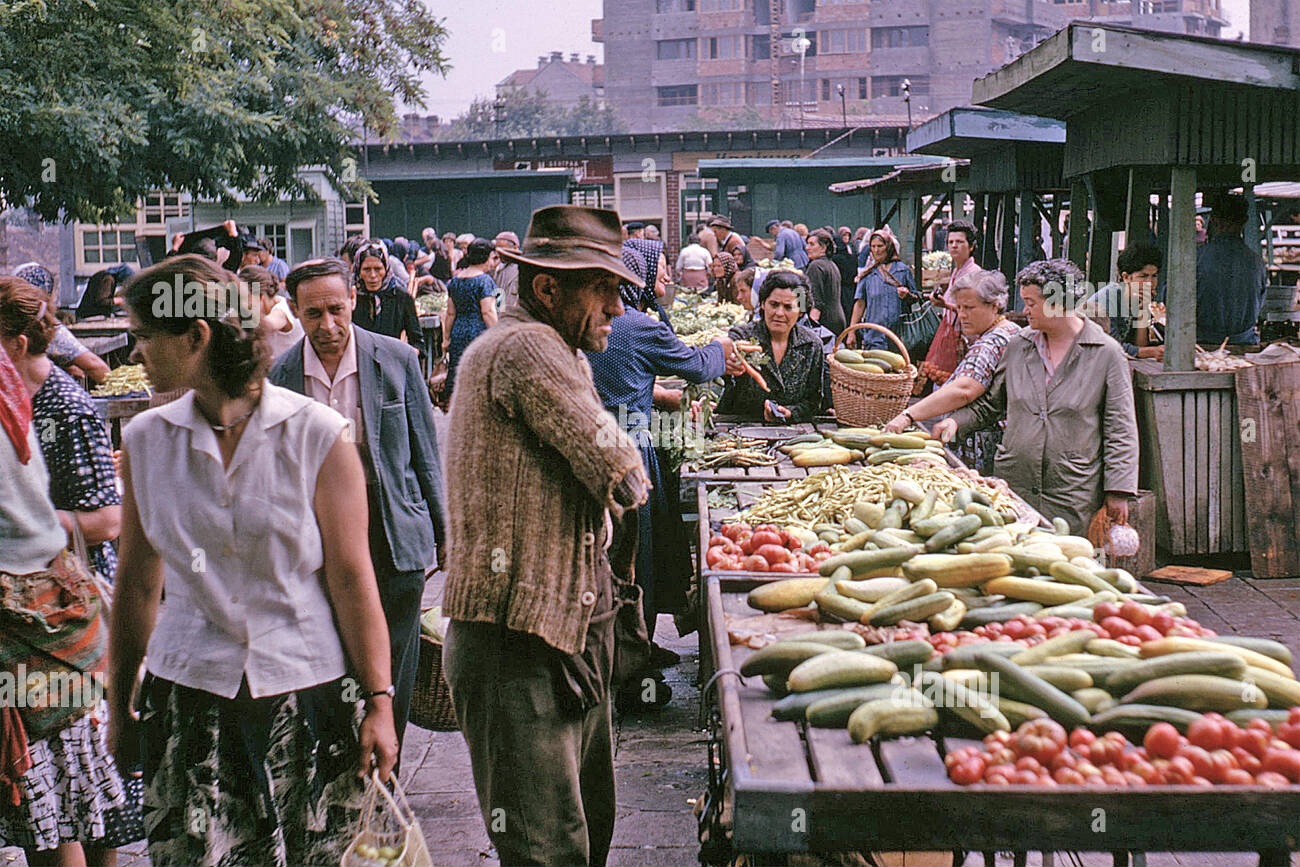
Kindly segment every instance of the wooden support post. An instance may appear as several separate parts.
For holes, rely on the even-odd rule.
[[[1084,180],[1089,192],[1089,198],[1093,206],[1086,275],[1088,281],[1097,286],[1110,282],[1111,258],[1111,249],[1113,229],[1104,218],[1094,179],[1089,174]]]
[[[1089,226],[1088,220],[1089,198],[1087,188],[1080,177],[1071,181],[1070,194],[1070,215],[1067,250],[1067,257],[1082,269],[1086,267],[1087,257]]]
[[[1130,246],[1137,243],[1148,244],[1150,239],[1150,196],[1145,178],[1135,169],[1129,168],[1127,199],[1126,238],[1125,245]]]
[[[913,240],[912,259],[913,273],[919,283],[922,272],[923,236],[927,224],[924,219],[924,203],[922,194],[918,192],[913,197]]]
[[[882,227],[882,203],[879,196],[872,196],[873,218],[872,228],[874,229]]]
[[[986,250],[991,247],[987,234],[986,228],[988,207],[988,193],[978,193],[973,196],[975,201],[973,223],[977,231],[978,239],[978,247],[974,253],[977,263],[982,269],[986,260]]]
[[[1000,269],[1006,277],[1009,283],[1013,282],[1017,269],[1016,240],[1015,236],[1017,227],[1016,204],[1016,194],[1012,192],[1005,192],[1002,197],[1000,257]]]
[[[1194,369],[1194,356],[1197,318],[1195,215],[1196,171],[1194,167],[1174,166],[1171,170],[1171,197],[1168,272],[1166,287],[1167,323],[1164,368],[1168,370],[1190,371]]]
[[[1019,214],[1017,270],[1023,267],[1036,258],[1034,239],[1038,234],[1037,229],[1039,217],[1034,205],[1034,193],[1030,190],[1022,190],[1019,194]]]
[[[1262,238],[1257,197],[1254,191],[1254,184],[1249,183],[1243,185],[1243,196],[1247,205],[1247,220],[1244,228],[1243,239],[1248,247],[1254,251],[1260,251]]]

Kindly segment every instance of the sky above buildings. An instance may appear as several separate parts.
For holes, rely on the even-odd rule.
[[[431,76],[426,79],[427,101],[422,113],[451,118],[463,112],[476,96],[492,98],[496,83],[517,69],[536,66],[538,56],[561,50],[566,58],[572,53],[593,54],[603,63],[603,46],[591,42],[591,20],[602,16],[602,0],[478,0],[474,2],[449,3],[444,0],[424,0],[437,16],[444,17],[451,35],[444,48],[454,67],[445,78]],[[1248,32],[1249,0],[1223,0],[1226,18],[1231,22],[1224,35],[1234,39],[1239,32]]]

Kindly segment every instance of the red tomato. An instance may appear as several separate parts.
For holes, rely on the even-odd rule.
[[[741,564],[741,568],[746,571],[766,572],[769,571],[769,564],[762,556],[752,555],[745,557]]]
[[[1300,750],[1284,749],[1270,749],[1262,760],[1263,770],[1280,774],[1293,783],[1300,782]]]
[[[972,758],[959,763],[949,769],[949,778],[958,785],[969,785],[979,782],[984,774],[985,768],[983,761],[978,758]]]
[[[1157,611],[1151,614],[1149,625],[1163,635],[1174,625],[1174,618],[1167,612],[1161,611]]]
[[[832,552],[828,549],[823,551],[817,551],[813,556],[813,558],[816,563],[820,563],[832,556]]]
[[[778,533],[765,530],[759,530],[754,533],[752,537],[752,544],[755,550],[764,545],[771,545],[784,547],[780,534]]]
[[[1190,758],[1184,755],[1178,755],[1169,760],[1166,776],[1170,783],[1188,783],[1195,774],[1195,767]]]
[[[1194,776],[1190,782],[1192,785],[1204,787],[1209,787],[1214,785],[1212,781],[1205,777],[1201,776]]]
[[[1025,623],[1018,619],[1013,619],[1006,622],[1004,628],[1004,634],[1014,639],[1018,639],[1024,635],[1025,631]]]
[[[991,773],[986,775],[985,780],[986,783],[994,785],[1008,785],[1012,782],[1005,774],[999,773]]]
[[[1236,768],[1225,772],[1222,779],[1217,782],[1229,785],[1251,785],[1255,783],[1255,778],[1251,773],[1244,769]]]
[[[1287,721],[1293,723],[1300,722],[1300,706],[1295,706],[1290,709]]]
[[[723,535],[732,540],[738,542],[744,537],[750,535],[752,532],[748,524],[742,523],[724,525],[721,531]]]
[[[724,545],[729,541],[730,541],[728,537],[720,533],[714,535],[709,539],[708,546],[711,547]]]
[[[1111,616],[1100,619],[1100,624],[1112,637],[1117,639],[1120,637],[1128,635],[1133,631],[1134,627],[1129,621],[1119,616]]]
[[[1047,764],[1064,749],[1067,739],[1065,729],[1058,723],[1050,719],[1038,719],[1024,723],[1018,728],[1012,743],[1015,750],[1019,755],[1031,758],[1039,765]]]
[[[1289,720],[1280,726],[1277,731],[1277,736],[1291,746],[1296,748],[1300,748],[1300,723],[1293,722]]]
[[[1120,616],[1121,609],[1120,605],[1109,602],[1103,602],[1094,607],[1094,620],[1099,623],[1107,618]]]
[[[1247,749],[1240,746],[1236,746],[1231,749],[1231,753],[1235,758],[1239,768],[1252,774],[1258,773],[1262,766],[1261,759],[1253,754]]]
[[[1258,785],[1273,788],[1284,788],[1290,785],[1290,780],[1284,776],[1278,773],[1270,771],[1263,771],[1255,775],[1254,782]]]
[[[1099,767],[1112,765],[1120,759],[1123,754],[1123,745],[1106,738],[1102,738],[1093,742],[1088,749],[1088,759]]]
[[[709,547],[706,553],[706,565],[712,569],[720,568],[720,564],[724,562],[728,557],[725,551],[721,546]]]
[[[1144,642],[1158,640],[1163,637],[1162,633],[1150,625],[1145,624],[1136,627],[1132,634]]]
[[[1188,729],[1188,739],[1191,744],[1201,747],[1208,751],[1229,747],[1235,744],[1235,740],[1237,727],[1220,714],[1208,713],[1191,723]]]
[[[1174,726],[1168,723],[1160,722],[1148,729],[1143,741],[1144,747],[1151,756],[1172,760],[1183,741],[1182,737]]]
[[[792,560],[791,552],[785,548],[778,544],[764,544],[755,546],[752,553],[765,559],[769,564],[788,563]],[[756,541],[762,534],[756,534],[754,538]]]
[[[809,554],[815,555],[824,552],[829,553],[831,550],[828,544],[823,541],[819,541],[806,549]]]
[[[1077,769],[1070,767],[1062,767],[1053,772],[1053,776],[1057,783],[1067,785],[1081,785],[1085,782],[1085,778]]]
[[[1090,730],[1083,728],[1076,728],[1070,733],[1068,741],[1069,746],[1077,750],[1092,743],[1096,739],[1096,735]]]
[[[1030,770],[1016,770],[1012,778],[1013,783],[1025,785],[1034,785],[1038,783],[1040,778],[1038,773]]]
[[[1249,753],[1257,759],[1262,759],[1269,747],[1272,738],[1268,732],[1252,727],[1238,731],[1236,742],[1237,747]],[[1257,722],[1265,722],[1261,720]]]
[[[795,560],[797,567],[797,571],[810,573],[817,572],[818,561],[813,557],[803,552],[797,552],[795,555]]]
[[[774,573],[784,573],[795,574],[800,571],[794,563],[787,561],[785,562],[778,562],[770,563],[768,571]]]
[[[1135,647],[1139,647],[1142,643],[1142,639],[1137,636],[1132,634],[1126,634],[1114,639],[1120,643]]]
[[[1223,782],[1227,771],[1238,769],[1239,765],[1235,756],[1228,749],[1217,749],[1210,752],[1209,756],[1211,763],[1211,773],[1204,775],[1215,782]]]
[[[1180,749],[1180,754],[1191,761],[1194,776],[1209,777],[1212,767],[1209,751],[1192,743]]]
[[[756,525],[753,529],[754,533],[765,531],[775,533],[779,535],[780,529],[777,525],[769,523]]]
[[[799,550],[802,546],[802,542],[798,537],[793,535],[787,530],[783,529],[780,533],[780,537],[784,546],[791,550]]]
[[[1112,765],[1108,765],[1101,768],[1101,778],[1107,785],[1127,787],[1130,784],[1128,778],[1124,776],[1124,773]]]
[[[752,537],[746,536],[739,541],[740,548],[742,553],[747,556],[755,553],[755,548]]]
[[[1120,612],[1119,616],[1136,626],[1146,625],[1150,622],[1151,614],[1147,606],[1132,600],[1127,600],[1120,607]]]
[[[1001,745],[1010,743],[1013,736],[1011,732],[999,730],[991,733],[984,738],[983,743],[990,745],[996,744]]]

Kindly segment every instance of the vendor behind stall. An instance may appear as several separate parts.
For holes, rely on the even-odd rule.
[[[1043,516],[1065,518],[1074,534],[1085,532],[1096,510],[1104,503],[1112,522],[1127,523],[1127,496],[1136,493],[1138,472],[1138,441],[1130,373],[1123,351],[1097,324],[1073,312],[1077,292],[1084,284],[1083,274],[1069,260],[1055,259],[1030,263],[1016,276],[1029,326],[1011,338],[986,393],[935,426],[933,433],[945,442],[991,426],[1006,416],[1004,439],[995,459],[996,474]]]
[[[1256,326],[1267,285],[1267,272],[1259,253],[1246,244],[1242,236],[1247,217],[1247,205],[1242,197],[1223,194],[1211,200],[1212,211],[1209,226],[1209,241],[1197,253],[1197,343],[1208,349],[1216,348],[1226,339],[1231,344],[1257,344],[1259,338]]]
[[[822,343],[815,332],[797,323],[809,298],[809,289],[805,276],[795,271],[778,270],[767,273],[758,294],[761,319],[730,328],[731,340],[758,343],[766,360],[757,370],[770,391],[765,391],[753,376],[731,377],[716,408],[719,414],[732,414],[755,420],[762,419],[770,423],[799,423],[811,420],[823,404],[826,369]]]
[[[935,418],[968,405],[986,392],[1011,338],[1020,331],[1020,327],[1006,319],[1005,310],[1009,294],[1006,279],[1000,272],[966,269],[952,284],[949,293],[964,336],[972,343],[951,377],[931,394],[895,416],[885,427],[886,432],[898,433],[910,427],[918,420]],[[955,450],[960,461],[984,475],[994,475],[993,458],[1002,440],[1004,421],[987,429],[973,432]]]
[[[1159,344],[1151,329],[1151,305],[1157,284],[1162,260],[1161,251],[1151,245],[1139,243],[1125,247],[1116,260],[1121,281],[1104,286],[1082,304],[1079,312],[1090,317],[1119,343],[1129,358],[1151,358],[1162,361],[1165,347]]]

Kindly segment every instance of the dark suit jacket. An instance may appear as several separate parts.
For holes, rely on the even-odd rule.
[[[378,505],[394,566],[399,571],[425,570],[435,563],[435,546],[445,540],[444,496],[431,404],[415,351],[403,342],[352,326],[352,334],[356,344],[362,420],[374,477],[378,482]],[[269,381],[304,395],[304,338],[284,353],[270,371]]]

